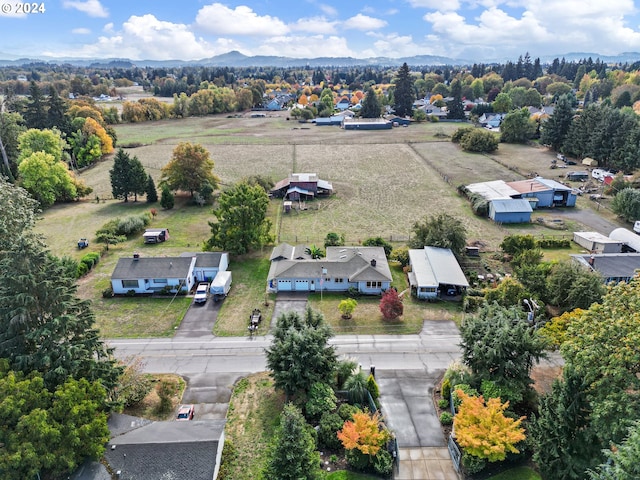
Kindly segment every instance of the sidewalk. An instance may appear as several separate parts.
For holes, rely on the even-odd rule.
[[[400,461],[399,466],[399,470],[394,476],[394,480],[459,480],[459,477],[453,466],[448,449],[445,447],[414,447],[412,448],[400,448],[399,453]]]

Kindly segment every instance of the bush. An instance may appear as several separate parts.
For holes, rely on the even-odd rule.
[[[86,254],[81,258],[80,263],[86,265],[87,269],[87,271],[91,270],[98,262],[100,258],[100,254],[96,252],[91,252]]]
[[[346,403],[344,403],[339,406],[338,410],[338,414],[343,421],[352,420],[354,414],[360,411],[356,406]]]
[[[441,389],[441,393],[442,399],[440,400],[446,400],[447,404],[449,403],[451,394],[451,382],[449,378],[444,378],[442,382]],[[440,407],[443,408],[445,407]]]
[[[326,412],[322,414],[319,424],[318,431],[318,442],[320,446],[325,447],[331,450],[339,450],[342,448],[342,444],[337,436],[337,432],[344,426],[344,420],[336,413],[330,412]]]
[[[85,263],[78,263],[77,268],[77,277],[79,278],[86,274],[89,270],[89,269]]]
[[[497,137],[492,133],[483,129],[474,129],[460,139],[460,144],[463,150],[470,152],[487,153],[495,151],[498,147],[499,142]]]
[[[451,425],[453,422],[453,416],[450,412],[446,411],[441,413],[440,418],[440,423],[443,425]]]
[[[364,454],[358,449],[354,448],[354,449],[346,451],[346,459],[350,467],[357,471],[365,472],[369,469],[370,463],[370,459],[369,455]]]
[[[312,385],[308,395],[308,399],[305,405],[305,416],[308,420],[319,418],[324,412],[333,411],[336,407],[337,399],[333,390],[328,384],[317,382]]]
[[[461,139],[468,134],[474,130],[474,128],[472,127],[462,127],[457,129],[451,137],[451,141],[454,143],[460,143]]]
[[[114,295],[112,287],[111,286],[106,289],[102,291],[102,297],[105,298],[110,298]]]
[[[448,408],[449,406],[449,400],[445,398],[441,398],[438,402],[438,407],[443,410]]]
[[[393,471],[393,458],[388,450],[380,449],[376,455],[373,459],[373,464],[375,472],[382,476],[386,478],[390,477]]]
[[[480,472],[485,468],[486,464],[486,460],[469,454],[463,453],[462,458],[462,465],[466,474],[473,475]]]
[[[370,374],[367,379],[367,389],[369,392],[373,400],[376,401],[379,397],[379,388],[375,379],[373,375]]]
[[[132,289],[131,289],[126,292],[126,296],[130,297],[134,297],[136,295],[136,291]]]

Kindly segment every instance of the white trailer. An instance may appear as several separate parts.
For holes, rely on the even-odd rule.
[[[214,301],[217,301],[218,299],[226,297],[231,287],[232,280],[232,276],[231,271],[219,271],[210,286],[210,293],[212,294]]]

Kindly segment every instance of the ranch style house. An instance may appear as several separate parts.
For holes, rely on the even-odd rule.
[[[284,243],[274,248],[270,257],[271,264],[268,276],[268,290],[272,292],[295,291],[313,292],[318,291],[344,292],[352,288],[363,294],[379,295],[391,286],[392,276],[383,247],[351,247],[339,246],[326,248],[326,257],[314,259],[307,253],[307,247],[303,245],[294,246]]]

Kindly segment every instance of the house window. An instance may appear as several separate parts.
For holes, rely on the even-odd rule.
[[[378,281],[378,282],[373,281],[370,281],[366,282],[366,287],[369,288],[381,288],[382,286],[382,282]]]
[[[138,285],[138,280],[122,280],[122,287],[125,288],[138,288],[139,284]]]
[[[436,292],[436,288],[434,287],[420,287],[420,292],[423,293],[434,293]]]
[[[153,282],[157,284],[166,284],[168,283],[168,279],[164,278],[165,279],[153,279]]]
[[[334,283],[342,283],[344,282],[344,278],[334,278]]]

